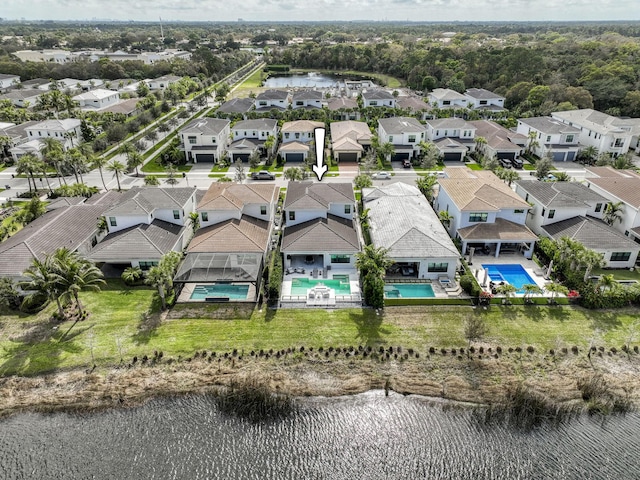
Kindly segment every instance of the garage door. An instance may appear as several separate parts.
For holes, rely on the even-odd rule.
[[[397,153],[393,155],[392,154],[391,159],[393,161],[401,161],[410,158],[409,153]]]
[[[302,162],[305,156],[301,153],[287,153],[285,158],[286,162]]]
[[[553,155],[553,161],[564,161],[565,159],[565,152],[554,152]]]
[[[497,154],[497,158],[500,159],[506,159],[513,160],[515,157],[515,152],[498,152]]]
[[[462,154],[459,152],[455,152],[457,153],[445,153],[444,156],[444,161],[461,161],[462,157]]]
[[[568,152],[567,155],[567,161],[574,161],[575,159],[576,152]]]
[[[212,163],[214,162],[214,155],[212,154],[196,154],[196,162],[199,163],[207,162]]]
[[[357,153],[342,153],[340,154],[339,155],[339,161],[344,163],[348,162],[352,162],[353,163],[357,162]]]
[[[233,154],[233,160],[234,162],[238,160],[244,161],[248,161],[249,157],[249,154]]]

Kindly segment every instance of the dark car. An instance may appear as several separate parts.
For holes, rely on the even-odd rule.
[[[511,160],[511,162],[514,168],[518,169],[522,169],[523,167],[523,161],[519,158],[515,158]]]
[[[250,177],[254,180],[273,180],[275,179],[275,175],[267,171],[261,171],[257,172],[253,172]]]
[[[404,159],[402,164],[404,168],[410,168],[411,166],[411,161],[408,159]]]
[[[503,168],[511,168],[512,166],[511,160],[504,158],[502,158],[498,160],[500,164]]]

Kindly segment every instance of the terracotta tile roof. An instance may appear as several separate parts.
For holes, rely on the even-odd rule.
[[[439,180],[440,188],[444,190],[456,205],[460,211],[475,211],[479,210],[488,211],[499,211],[503,209],[509,209],[530,208],[529,204],[512,190],[509,186],[491,172],[485,171],[475,171],[471,174],[477,178],[462,178],[463,172],[455,171],[460,177],[445,178]],[[445,169],[445,173],[449,175],[449,169]]]
[[[328,209],[331,203],[344,203],[355,204],[355,198],[352,183],[324,183],[302,182],[289,182],[286,196],[284,204],[285,209],[299,210],[310,209]]]
[[[268,222],[244,215],[239,219],[232,219],[199,230],[189,244],[188,253],[262,253],[266,252],[269,240],[270,226]]]
[[[357,101],[346,97],[335,97],[328,100],[327,105],[328,109],[333,111],[343,109],[357,109],[358,107]]]
[[[630,177],[626,178],[622,177],[609,177],[605,178],[588,178],[587,181],[592,184],[597,186],[615,197],[637,209],[640,209],[640,177]]]
[[[282,125],[281,132],[312,132],[316,128],[325,128],[325,123],[321,122],[306,120],[300,120],[296,121],[286,122]]]
[[[281,250],[286,253],[327,252],[341,252],[354,253],[360,251],[360,245],[357,233],[352,221],[344,219],[328,214],[327,218],[319,218],[291,226],[287,226],[284,230]]]
[[[254,204],[274,203],[277,199],[279,191],[279,187],[271,184],[248,184],[226,183],[212,183],[207,191],[197,205],[197,210],[201,211],[224,210],[241,210],[245,205]]]

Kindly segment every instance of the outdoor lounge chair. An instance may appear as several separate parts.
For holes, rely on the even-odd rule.
[[[314,268],[312,272],[313,279],[314,278],[318,278],[318,269],[316,268]]]
[[[323,293],[323,298],[328,298],[326,299],[330,298],[330,293],[327,291]]]
[[[315,293],[314,291],[310,291],[308,295],[308,298],[311,299],[315,299]]]
[[[443,288],[449,287],[451,284],[451,280],[447,277],[440,277],[439,276],[438,281]]]
[[[289,267],[287,268],[286,268],[285,272],[286,274],[290,274],[294,273],[294,270]]]

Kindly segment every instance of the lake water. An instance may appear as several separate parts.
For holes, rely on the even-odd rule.
[[[257,424],[219,413],[211,396],[203,396],[157,399],[140,408],[110,411],[88,415],[52,414],[24,414],[0,421],[0,478],[7,479],[297,479],[511,479],[640,479],[640,414],[604,418],[583,416],[557,426],[548,425],[526,432],[499,425],[481,426],[471,411],[458,409],[443,411],[443,406],[423,398],[372,391],[352,397],[302,399],[299,412],[285,419]]]
[[[321,88],[334,87],[342,84],[344,82],[340,78],[317,73],[309,73],[307,74],[300,74],[285,76],[270,76],[264,83],[264,87],[273,88],[298,87],[314,87]]]

